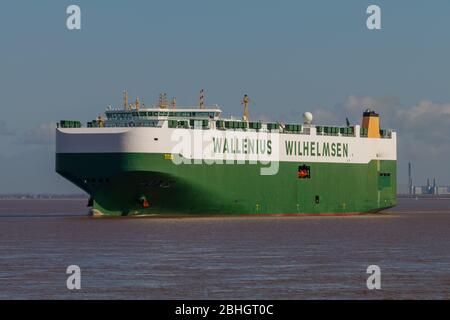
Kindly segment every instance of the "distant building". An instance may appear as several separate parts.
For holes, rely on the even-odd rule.
[[[417,195],[450,195],[450,186],[437,186],[435,181],[437,180],[433,179],[433,185],[430,185],[430,181],[431,180],[427,179],[427,185],[425,186],[412,186],[411,188],[412,194]]]
[[[408,163],[408,189],[410,195],[450,195],[450,186],[437,186],[436,184],[436,180],[434,177],[433,181],[433,185],[430,184],[430,180],[428,177],[427,181],[427,185],[423,186],[414,186],[413,184],[412,173],[412,168],[411,163]]]
[[[442,195],[450,195],[450,186],[438,186],[437,189],[437,194]]]
[[[423,194],[423,187],[417,186],[413,186],[412,189],[412,194],[416,195],[420,195]]]

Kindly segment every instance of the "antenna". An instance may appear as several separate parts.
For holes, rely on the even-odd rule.
[[[249,102],[249,98],[247,94],[245,94],[243,99],[242,104],[244,105],[243,118],[244,121],[249,121],[249,111],[248,106]]]
[[[135,103],[135,107],[138,111],[140,107],[140,101],[139,97],[136,97]]]
[[[165,93],[160,93],[159,98],[159,108],[160,108],[164,109],[168,107],[167,96],[167,94]]]
[[[202,89],[200,90],[199,99],[199,107],[200,109],[204,109],[204,98],[205,100],[204,90]]]
[[[176,98],[174,97],[173,96],[171,105],[173,109],[176,109]]]
[[[127,110],[128,108],[128,94],[127,90],[124,90],[123,93],[123,104],[124,110]]]

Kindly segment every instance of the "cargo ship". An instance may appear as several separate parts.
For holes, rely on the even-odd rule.
[[[166,94],[162,94],[155,106],[145,107],[138,98],[132,103],[128,103],[128,93],[124,92],[123,105],[119,107],[108,106],[104,115],[84,124],[79,121],[60,120],[56,129],[56,172],[89,194],[90,214],[97,215],[132,216],[141,215],[168,216],[243,215],[339,215],[379,212],[396,204],[396,131],[380,129],[380,116],[373,110],[362,108],[362,124],[351,124],[348,120],[344,126],[327,126],[314,124],[312,114],[307,112],[291,123],[253,121],[249,116],[250,99],[247,95],[242,99],[243,116],[224,118],[219,105],[205,106],[203,92],[201,92],[198,107],[178,107],[174,98],[169,104]]]

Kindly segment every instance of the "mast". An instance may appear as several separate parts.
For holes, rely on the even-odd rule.
[[[138,111],[140,108],[140,101],[139,97],[136,97],[135,103],[135,107]]]
[[[202,89],[200,90],[199,99],[199,107],[200,109],[204,109],[204,98],[205,98],[204,94],[204,90]]]
[[[249,121],[249,111],[248,106],[249,102],[249,98],[247,94],[245,94],[243,99],[242,104],[244,105],[243,118],[244,121]]]
[[[124,90],[123,93],[123,106],[124,110],[127,110],[128,108],[128,94],[127,90]]]
[[[165,93],[160,93],[159,98],[159,108],[164,109],[166,109],[168,106],[167,98],[167,94]]]

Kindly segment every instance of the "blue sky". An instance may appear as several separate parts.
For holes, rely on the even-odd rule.
[[[449,1],[364,1],[358,0],[336,1],[195,1],[7,1],[1,1],[0,8],[0,193],[21,192],[78,192],[75,188],[54,173],[54,145],[52,123],[67,118],[86,121],[94,118],[110,104],[120,104],[122,89],[127,88],[131,96],[139,95],[144,103],[153,104],[162,90],[175,97],[179,105],[196,105],[199,88],[205,88],[207,103],[219,103],[226,114],[241,114],[240,100],[245,92],[252,98],[251,115],[255,118],[288,120],[299,119],[304,111],[312,111],[317,122],[341,124],[348,116],[352,122],[359,122],[363,104],[371,104],[381,112],[382,125],[399,130],[399,184],[406,184],[406,162],[412,160],[416,183],[435,176],[440,184],[450,184],[450,171],[447,164],[450,157],[450,42]],[[82,30],[69,32],[66,27],[66,6],[77,3],[82,9]],[[369,4],[380,5],[382,12],[382,31],[369,31],[366,27],[366,9]]]

